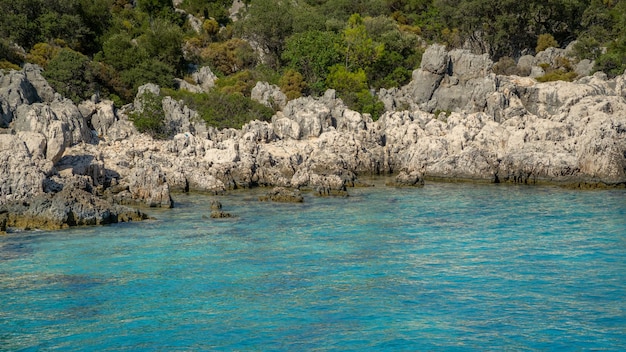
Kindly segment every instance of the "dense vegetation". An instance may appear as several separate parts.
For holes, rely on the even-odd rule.
[[[231,0],[183,0],[176,10],[170,0],[0,0],[0,68],[17,68],[26,61],[45,67],[44,74],[56,90],[75,101],[88,98],[95,93],[121,104],[131,101],[140,85],[151,81],[165,88],[174,88],[174,78],[186,78],[192,67],[207,65],[220,77],[215,93],[186,99],[208,111],[211,105],[244,104],[240,96],[248,96],[257,79],[279,85],[290,98],[320,94],[333,87],[351,108],[378,116],[383,107],[371,91],[406,84],[420,61],[425,45],[431,42],[442,42],[452,48],[464,46],[478,52],[486,52],[505,69],[511,68],[512,59],[551,46],[564,46],[577,39],[575,50],[579,59],[595,59],[597,69],[612,75],[622,74],[626,68],[626,0],[289,0],[247,0],[235,19],[229,15]],[[216,115],[230,113],[215,106],[208,120],[219,125]],[[555,79],[567,79],[563,71],[555,72]],[[196,20],[190,20],[186,13],[195,16]]]

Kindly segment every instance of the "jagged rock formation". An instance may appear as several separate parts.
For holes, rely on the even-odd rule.
[[[251,99],[256,101],[268,107],[273,108],[283,109],[287,103],[287,98],[285,94],[281,91],[279,87],[275,85],[271,85],[266,82],[258,82],[253,88],[251,92]]]
[[[127,112],[141,109],[141,98],[132,106],[117,110],[111,102],[83,102],[78,106],[49,91],[37,68],[29,67],[0,76],[0,110],[5,134],[0,134],[0,225],[17,226],[20,222],[8,214],[32,214],[66,224],[88,224],[141,217],[128,216],[122,205],[172,206],[170,191],[197,191],[219,194],[230,189],[262,186],[309,190],[320,195],[347,195],[347,188],[359,184],[358,177],[364,175],[396,174],[393,186],[422,186],[425,179],[464,179],[494,182],[534,183],[544,182],[585,187],[626,185],[626,74],[610,80],[602,72],[571,82],[539,83],[531,77],[499,76],[491,72],[492,62],[486,57],[459,50],[447,51],[441,46],[432,46],[426,51],[421,65],[407,86],[379,92],[388,110],[378,121],[349,109],[330,90],[321,98],[306,97],[290,101],[268,122],[252,121],[239,130],[208,128],[196,120],[197,112],[168,97],[162,99],[166,120],[173,137],[163,142],[138,133],[128,118]],[[36,205],[56,203],[57,196],[68,205],[52,216]],[[262,83],[257,85],[260,101],[276,94],[273,87]],[[158,92],[158,86],[148,85],[140,89],[139,97],[147,91]],[[27,211],[18,209],[14,204],[30,204]],[[81,190],[75,195],[67,192],[71,187]],[[90,208],[73,204],[92,204]],[[23,227],[35,226],[27,222]]]

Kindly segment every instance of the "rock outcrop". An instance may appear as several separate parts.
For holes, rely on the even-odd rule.
[[[207,127],[197,117],[197,112],[167,96],[161,101],[171,138],[159,141],[137,132],[127,115],[129,111],[141,111],[144,92],[161,93],[157,85],[142,86],[134,105],[116,109],[110,101],[86,101],[77,106],[50,90],[36,66],[0,75],[0,159],[0,232],[3,227],[58,227],[139,219],[146,216],[128,209],[127,205],[173,207],[170,191],[196,191],[219,194],[232,189],[260,186],[273,187],[265,199],[298,201],[301,189],[319,195],[347,195],[347,189],[358,184],[360,175],[392,175],[391,186],[423,186],[428,179],[456,179],[519,183],[553,183],[579,187],[626,186],[626,74],[610,80],[602,72],[570,82],[539,83],[530,77],[496,75],[492,71],[492,62],[485,56],[435,45],[428,48],[409,85],[379,92],[387,110],[378,120],[350,109],[330,90],[320,98],[304,97],[287,102],[270,122],[252,121],[238,130]],[[275,87],[259,82],[254,97],[268,104],[282,100]],[[209,90],[211,75],[209,69],[200,69],[196,83]],[[536,65],[537,57],[521,58],[518,64]]]
[[[89,191],[88,181],[77,179],[79,182],[69,183],[59,192],[52,194],[42,194],[29,198],[28,202],[10,202],[0,206],[0,213],[6,213],[6,227],[11,227],[25,229],[40,229],[55,230],[72,226],[99,225],[131,221],[139,221],[149,218],[138,210],[112,203],[104,199],[99,198]]]
[[[283,109],[287,103],[287,98],[285,94],[281,91],[279,87],[275,85],[271,85],[266,82],[258,82],[253,88],[251,92],[251,99],[256,101],[270,108]]]

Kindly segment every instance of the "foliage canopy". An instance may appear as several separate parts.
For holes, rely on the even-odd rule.
[[[234,103],[253,109],[245,99],[258,79],[280,85],[290,98],[306,95],[319,95],[332,87],[350,107],[376,116],[382,105],[372,92],[405,84],[410,80],[412,71],[418,67],[427,43],[440,42],[452,48],[463,46],[491,56],[499,73],[517,73],[513,58],[543,50],[551,46],[565,46],[577,39],[574,50],[578,58],[595,60],[596,68],[612,76],[623,74],[626,69],[626,0],[334,0],[245,0],[237,16],[230,16],[231,0],[182,0],[176,9],[170,0],[0,0],[0,68],[17,68],[25,62],[33,62],[45,68],[45,74],[55,90],[77,102],[96,93],[112,99],[119,105],[130,102],[140,85],[151,82],[173,89],[175,78],[190,78],[191,68],[207,65],[220,77],[215,95],[203,98],[184,98],[207,110],[206,102],[232,106],[220,113],[235,112]],[[543,80],[574,78],[571,68],[561,67],[547,73]]]

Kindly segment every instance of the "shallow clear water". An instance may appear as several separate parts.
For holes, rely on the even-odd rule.
[[[540,350],[573,349],[626,350],[626,190],[576,191],[545,187],[429,183],[422,189],[371,188],[350,190],[350,198],[319,198],[307,195],[303,204],[258,203],[259,191],[247,191],[218,197],[227,211],[239,216],[235,219],[207,220],[211,196],[178,195],[176,209],[151,212],[159,220],[52,232],[15,233],[0,238],[0,350],[287,350]]]

